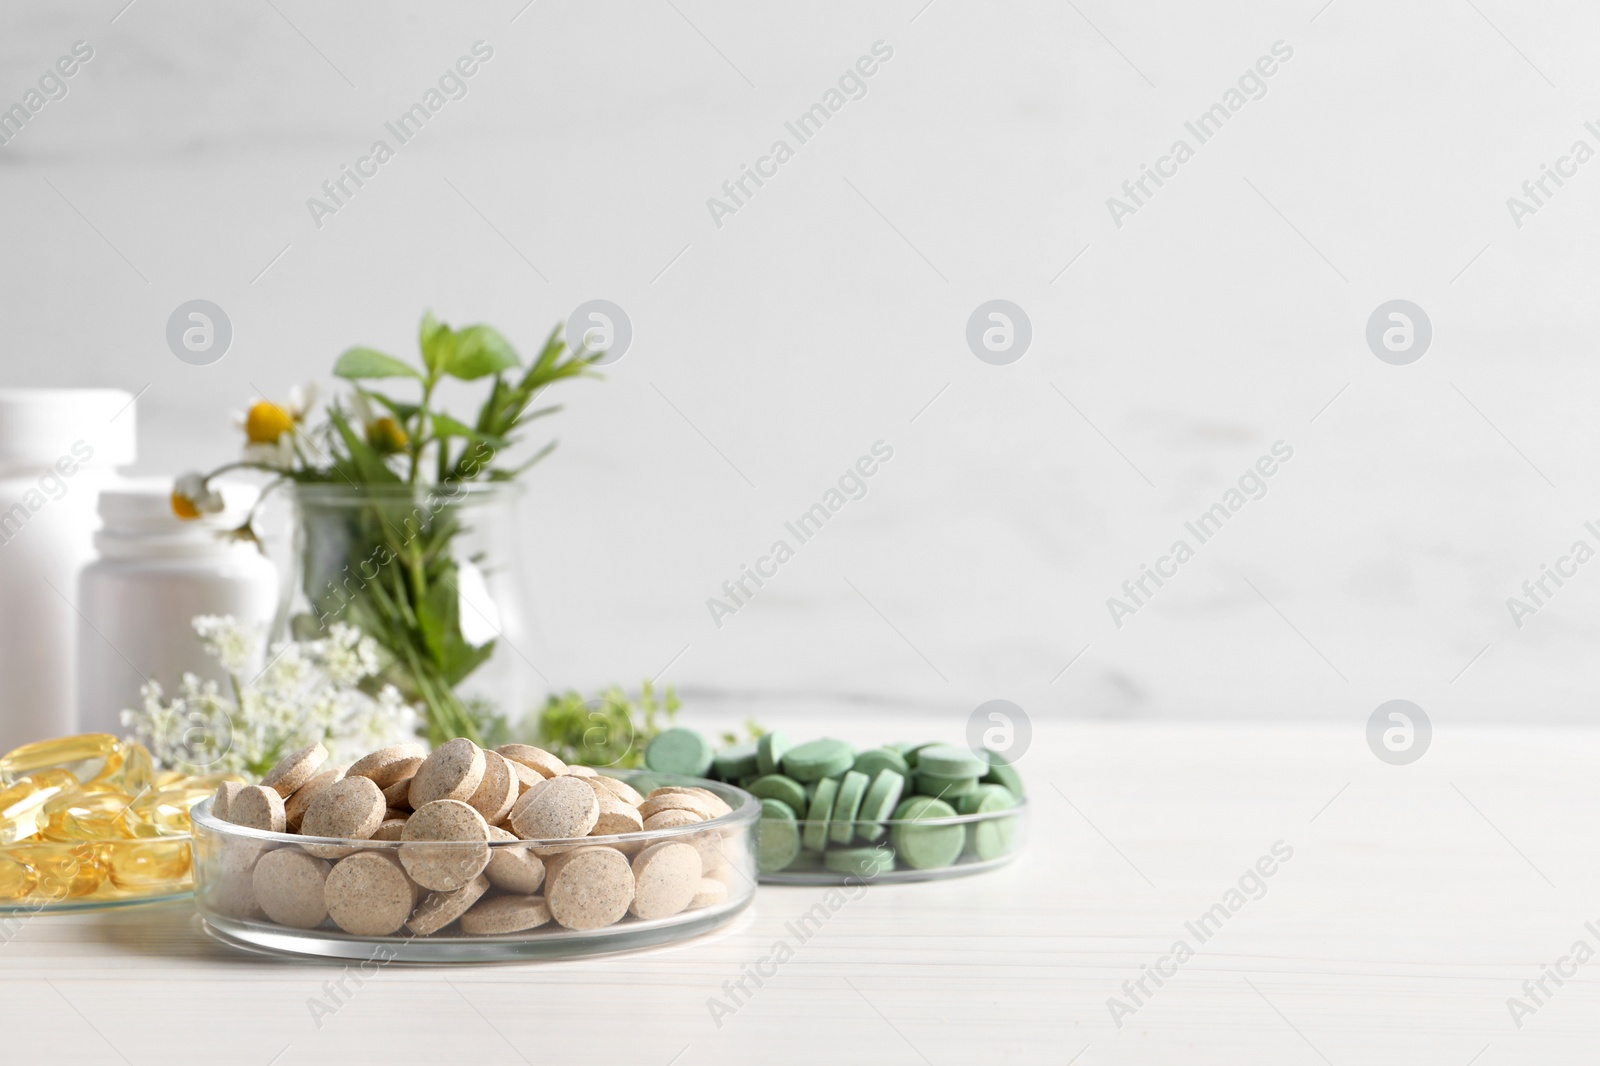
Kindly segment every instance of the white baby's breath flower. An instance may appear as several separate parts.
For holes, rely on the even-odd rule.
[[[359,686],[381,670],[377,644],[353,625],[336,624],[324,640],[284,643],[271,649],[272,658],[260,677],[247,681],[259,658],[261,636],[231,617],[203,616],[193,620],[194,629],[233,679],[228,698],[216,682],[185,674],[170,700],[158,682],[149,682],[141,689],[142,707],[122,712],[123,724],[147,746],[162,766],[193,772],[233,771],[261,776],[287,752],[319,741],[328,746],[336,761],[350,761],[373,749],[415,737],[419,721],[417,711],[390,685],[371,696]]]
[[[258,666],[261,637],[260,633],[229,616],[198,616],[191,622],[196,632],[205,643],[206,649],[230,675],[239,676],[251,673]]]
[[[328,639],[318,643],[320,665],[335,684],[342,686],[354,686],[361,680],[377,672],[376,644],[369,640],[363,640],[360,630],[343,622],[331,625]]]

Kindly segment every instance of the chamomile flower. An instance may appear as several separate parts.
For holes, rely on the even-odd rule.
[[[189,520],[200,519],[203,515],[220,513],[224,508],[223,495],[210,487],[205,476],[197,472],[183,474],[176,480],[171,495],[172,510],[180,519]]]
[[[365,428],[366,439],[371,446],[382,455],[393,455],[404,451],[410,440],[409,435],[396,419],[384,415],[367,424]]]
[[[286,406],[264,399],[257,399],[246,412],[235,419],[245,436],[244,458],[248,461],[284,470],[292,469],[296,460],[295,439],[315,403],[316,391],[314,384],[292,388]]]
[[[404,451],[410,442],[409,435],[397,419],[388,415],[376,414],[366,394],[357,390],[350,399],[352,412],[362,426],[364,436],[368,444],[381,455],[386,456],[398,454]]]

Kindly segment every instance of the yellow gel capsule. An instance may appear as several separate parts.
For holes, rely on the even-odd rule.
[[[78,786],[77,778],[66,770],[43,770],[20,778],[0,792],[0,845],[15,843],[37,834],[45,805],[53,798]]]
[[[118,777],[121,787],[129,793],[138,794],[154,787],[156,772],[153,758],[147,748],[141,743],[135,741],[126,743],[123,753],[123,759]]]
[[[249,783],[244,776],[235,773],[218,772],[180,778],[162,786],[162,789],[181,788],[202,790],[208,794],[214,794],[221,784],[230,782],[244,784]]]
[[[17,748],[0,758],[0,779],[8,779],[14,776],[52,767],[60,767],[96,760],[106,760],[108,765],[114,755],[119,768],[121,764],[122,741],[110,734],[85,734],[31,743]]]
[[[129,810],[130,820],[152,827],[166,835],[188,834],[191,830],[190,811],[195,804],[213,795],[215,789],[201,789],[184,786],[146,795],[135,800]]]
[[[0,901],[18,900],[29,895],[33,892],[37,882],[37,872],[28,864],[20,859],[0,853]]]
[[[110,875],[114,884],[123,888],[145,888],[170,885],[176,887],[187,881],[190,864],[190,846],[187,840],[170,841],[130,841],[107,845],[105,849],[109,856]]]
[[[47,902],[58,902],[70,898],[78,898],[94,892],[105,882],[108,870],[95,845],[84,843],[51,843],[31,845],[25,851],[27,859],[37,872],[38,878],[35,892]]]
[[[123,795],[126,791],[119,783],[109,780],[94,780],[78,785],[74,794],[85,796],[99,794],[106,794]]]
[[[77,793],[60,797],[45,806],[45,819],[40,828],[40,835],[46,840],[59,842],[112,840],[135,837],[128,808],[133,798],[120,793]]]
[[[183,772],[175,770],[165,770],[157,772],[154,776],[151,787],[158,790],[172,787],[185,779]]]
[[[116,749],[106,754],[103,762],[92,776],[83,772],[81,765],[78,769],[80,778],[86,778],[85,785],[92,786],[103,782],[122,787],[122,771],[126,756],[124,748],[120,744]]]

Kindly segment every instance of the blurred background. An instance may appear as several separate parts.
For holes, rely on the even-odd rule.
[[[212,467],[237,453],[236,411],[327,375],[341,350],[360,343],[414,358],[419,316],[498,325],[528,355],[583,302],[605,298],[626,311],[634,341],[604,380],[562,388],[558,452],[530,475],[524,539],[537,631],[523,651],[560,688],[659,678],[710,707],[759,714],[785,700],[849,699],[959,723],[982,700],[1008,698],[1036,717],[1337,719],[1359,724],[1385,699],[1411,698],[1442,720],[1587,721],[1593,713],[1600,562],[1590,562],[1518,627],[1506,605],[1600,520],[1594,343],[1600,162],[1576,160],[1532,202],[1522,188],[1583,142],[1600,150],[1600,76],[1585,55],[1600,26],[1593,5],[1498,0],[977,4],[955,0],[765,6],[713,1],[425,3],[101,1],[0,7],[0,107],[11,107],[81,40],[94,54],[0,149],[0,310],[6,334],[0,386],[115,386],[137,394],[142,474]],[[881,440],[893,457],[736,615],[714,622],[707,604]],[[164,337],[172,310],[194,298],[215,302],[233,324],[227,356],[207,367],[180,362]],[[1424,310],[1433,338],[1419,359],[1393,366],[1368,347],[1368,318],[1397,298]],[[1006,366],[980,360],[968,345],[968,318],[994,298],[1022,308],[1032,342]],[[1185,530],[1281,440],[1293,455],[1206,544]],[[407,143],[386,130],[476,46],[490,55]],[[875,49],[891,54],[804,144],[787,128]],[[1185,538],[1196,552],[1133,613],[1116,619],[1106,603]],[[395,153],[333,213],[315,217],[307,202],[384,139]],[[730,215],[707,205],[782,138],[794,153]],[[1124,189],[1183,139],[1194,153],[1136,201]],[[1203,143],[1186,126],[1238,89],[1239,108]]]

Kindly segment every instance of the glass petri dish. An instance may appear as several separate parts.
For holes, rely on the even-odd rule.
[[[11,917],[115,908],[184,898],[192,894],[191,839],[189,833],[153,837],[94,841],[26,841],[0,847],[0,916]]]
[[[193,808],[195,902],[207,932],[219,941],[251,951],[378,962],[457,963],[551,959],[630,950],[688,939],[726,924],[751,903],[756,886],[756,831],[761,807],[753,796],[729,784],[651,772],[605,770],[645,794],[663,785],[708,789],[733,808],[729,814],[692,824],[640,832],[578,838],[461,843],[350,840],[251,830],[214,817],[209,799]],[[543,867],[542,878],[532,894],[492,886],[475,900],[479,904],[503,897],[513,908],[541,903],[552,917],[533,928],[504,933],[468,933],[456,918],[434,931],[418,932],[407,925],[430,898],[449,894],[419,886],[413,875],[438,885],[470,882],[492,860],[522,861],[531,854]],[[259,883],[255,872],[266,854],[292,848],[329,865],[328,878],[342,864],[357,859],[340,878],[340,891],[324,893],[325,882],[316,885],[312,897],[337,912],[304,929],[319,909],[315,903],[291,924],[269,917],[256,890],[272,891],[267,867]],[[657,891],[646,906],[636,859],[645,850],[659,844],[689,845],[679,850],[669,888]],[[685,907],[677,905],[684,879],[692,867],[697,891]],[[408,883],[412,894],[409,903],[395,893]],[[297,859],[301,868],[322,869]],[[278,919],[290,918],[278,905]]]
[[[1030,806],[1026,798],[1004,810],[942,818],[870,822],[764,819],[758,827],[759,880],[763,883],[820,885],[866,883],[898,883],[945,879],[990,871],[1010,862],[1023,847]]]

